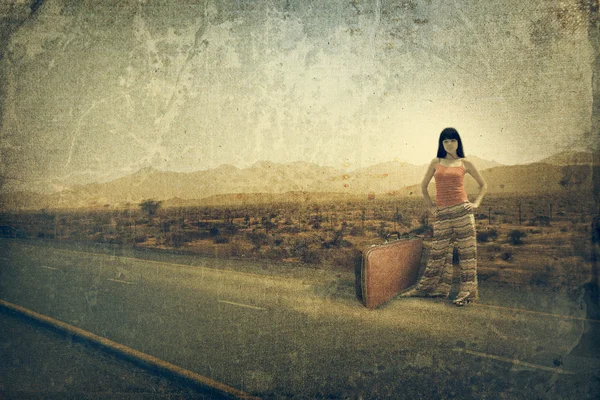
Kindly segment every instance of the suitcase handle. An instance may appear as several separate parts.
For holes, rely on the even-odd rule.
[[[385,236],[385,242],[383,243],[387,243],[389,242],[392,235],[396,235],[397,236],[395,240],[406,239],[414,239],[421,238],[422,240],[422,236],[416,235],[404,234],[403,236],[399,231],[395,231],[390,233]]]
[[[400,232],[396,231],[390,233],[385,236],[385,242],[387,243],[392,235],[397,235],[397,239],[400,239],[401,237]]]

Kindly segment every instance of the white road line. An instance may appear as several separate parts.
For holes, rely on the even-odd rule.
[[[525,309],[500,306],[481,303],[474,303],[473,306],[476,307],[480,307],[491,308],[508,311],[519,312],[527,313],[556,318],[561,318],[575,320],[593,322],[600,322],[600,320],[595,319],[591,319],[583,317],[572,316],[560,314],[551,313],[543,312],[532,310]]]
[[[541,370],[554,373],[569,375],[573,375],[576,373],[569,371],[565,370],[555,367],[550,367],[524,362],[517,359],[513,359],[505,357],[497,356],[485,353],[473,351],[467,349],[459,348],[455,348],[452,350],[459,352],[476,356],[480,357],[487,358],[510,363],[512,364],[529,368]]]
[[[41,265],[43,266],[40,266],[40,268],[48,269],[51,270],[58,270],[58,268],[46,266]]]
[[[237,306],[242,307],[259,310],[264,311],[268,310],[266,308],[258,307],[250,305],[238,303],[222,300],[218,300],[219,303],[223,303]]]
[[[112,279],[110,278],[106,280],[110,281],[124,284],[131,284],[129,285],[135,284],[134,282],[126,281],[116,279]]]

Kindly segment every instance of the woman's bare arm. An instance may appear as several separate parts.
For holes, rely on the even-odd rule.
[[[488,186],[485,180],[471,161],[464,159],[465,168],[466,172],[470,174],[476,180],[480,187],[480,190],[474,202],[471,203],[476,207],[479,207],[487,191]]]
[[[426,204],[428,208],[433,208],[434,205],[429,195],[428,191],[428,187],[429,183],[433,177],[435,172],[435,168],[437,163],[437,157],[431,161],[426,173],[422,181],[421,187],[424,199]]]

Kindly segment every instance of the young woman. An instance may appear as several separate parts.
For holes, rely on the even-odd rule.
[[[458,306],[465,305],[478,298],[476,232],[473,210],[478,208],[487,190],[487,184],[471,161],[465,158],[461,139],[455,128],[446,128],[440,133],[437,157],[431,161],[421,185],[423,194],[429,213],[435,217],[433,228],[433,237],[429,258],[423,275],[415,286],[400,296],[448,297],[452,282],[452,263],[453,249],[456,244],[458,252],[461,274],[461,285],[459,293],[453,302]],[[464,177],[467,172],[476,180],[480,187],[479,193],[474,202],[469,202],[464,186]],[[427,189],[432,177],[436,181],[436,205],[434,206]]]

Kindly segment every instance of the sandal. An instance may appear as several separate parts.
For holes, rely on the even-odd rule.
[[[460,292],[456,299],[452,301],[456,306],[460,307],[465,306],[477,299],[477,295],[473,295],[469,292]]]

